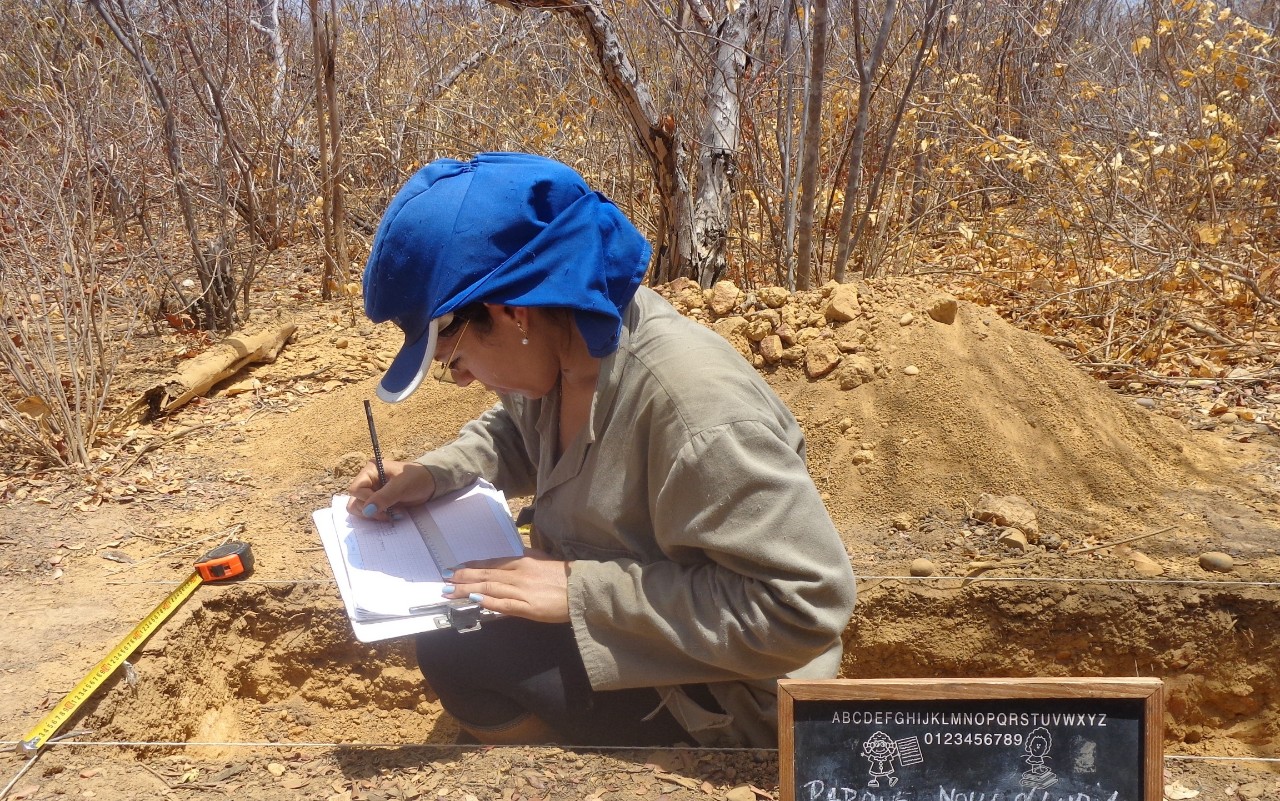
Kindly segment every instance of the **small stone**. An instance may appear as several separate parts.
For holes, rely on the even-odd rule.
[[[855,319],[860,312],[857,290],[855,286],[848,284],[838,284],[832,290],[824,311],[825,319],[834,322],[846,322]]]
[[[788,348],[796,344],[796,340],[797,334],[796,330],[784,321],[775,327],[775,333],[780,339],[783,345]]]
[[[1157,406],[1157,402],[1151,398],[1139,398],[1134,402],[1141,407],[1149,409],[1155,409]]]
[[[949,325],[954,323],[957,315],[958,305],[956,299],[949,296],[942,296],[933,300],[928,310],[928,316],[937,322]]]
[[[690,285],[678,290],[673,293],[671,299],[672,304],[685,315],[705,308],[706,302],[701,289],[696,283],[690,281]]]
[[[746,336],[751,340],[755,342],[760,342],[766,337],[772,334],[774,325],[769,319],[761,317],[757,317],[750,320],[746,332]]]
[[[899,320],[899,326],[909,326],[914,319],[914,315],[910,312],[906,312]]]
[[[770,286],[768,287],[763,287],[757,290],[757,296],[769,309],[777,309],[785,305],[792,294],[784,287]]]
[[[845,417],[840,420],[837,425],[837,429],[842,433],[843,433],[854,427],[854,421],[850,418]]]
[[[1030,503],[1020,496],[996,496],[982,493],[972,513],[973,519],[999,526],[1016,528],[1025,533],[1030,542],[1036,542],[1039,537],[1039,529],[1036,511]]]
[[[755,791],[748,785],[738,785],[728,791],[725,795],[726,801],[755,801],[756,797]]]
[[[851,461],[856,465],[863,465],[874,461],[874,452],[865,449],[854,451],[851,457]]]
[[[841,363],[835,375],[841,389],[846,390],[854,389],[875,379],[875,368],[871,361],[862,356],[847,356]]]
[[[759,347],[759,353],[766,364],[775,364],[782,359],[784,350],[781,339],[776,335],[769,335],[760,340]]]
[[[267,765],[268,772],[277,777],[283,776],[287,769],[283,764],[276,762],[272,762]]]
[[[715,314],[719,316],[727,315],[733,311],[739,300],[741,292],[735,284],[729,281],[719,281],[712,287],[707,298],[708,305]]]
[[[1025,550],[1028,544],[1026,536],[1023,532],[1016,528],[1005,528],[999,539],[999,544],[1007,548],[1021,552]]]
[[[908,531],[912,526],[913,521],[910,515],[904,513],[895,516],[892,520],[891,523],[892,528],[899,531]]]
[[[805,371],[810,379],[816,379],[825,376],[837,367],[842,357],[840,352],[836,345],[830,339],[815,339],[806,346],[804,354]]]
[[[920,371],[918,367],[914,365],[909,365],[902,370],[905,375],[912,376],[918,375]]]
[[[910,575],[916,577],[926,577],[936,574],[936,566],[930,560],[923,558],[917,558],[910,563],[909,570]]]
[[[1226,412],[1219,417],[1220,422],[1230,425],[1236,423],[1239,419],[1238,415],[1232,412]]]
[[[339,349],[346,349],[349,345],[349,341],[345,338],[339,338],[334,342],[334,346]]]
[[[1229,554],[1217,551],[1211,551],[1200,554],[1199,563],[1202,569],[1212,572],[1219,572],[1224,573],[1231,572],[1234,567],[1234,560]]]
[[[1188,788],[1180,782],[1175,782],[1165,785],[1163,789],[1164,798],[1168,801],[1185,801],[1188,799],[1196,798],[1199,794],[1198,790]]]

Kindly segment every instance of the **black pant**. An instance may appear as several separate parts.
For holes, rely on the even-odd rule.
[[[670,745],[695,742],[665,709],[645,720],[659,706],[661,698],[653,687],[598,692],[591,688],[570,624],[545,624],[518,618],[505,618],[486,622],[479,631],[459,633],[451,629],[422,634],[417,637],[417,654],[420,670],[446,710],[466,726],[495,729],[517,722],[531,713],[560,734],[561,744],[633,747]]]

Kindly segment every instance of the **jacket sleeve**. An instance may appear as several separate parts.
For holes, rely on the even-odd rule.
[[[779,677],[804,666],[839,643],[855,602],[855,582],[847,553],[796,448],[764,422],[748,420],[711,427],[685,442],[659,475],[649,475],[651,517],[659,548],[667,558],[642,563],[631,558],[570,563],[570,614],[581,653],[595,689]]]
[[[536,481],[535,468],[525,439],[504,405],[499,403],[475,419],[465,424],[455,440],[420,457],[417,461],[427,467],[435,479],[437,496],[465,487],[480,476],[511,497],[532,494]]]

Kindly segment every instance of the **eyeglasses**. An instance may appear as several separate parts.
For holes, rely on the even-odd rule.
[[[469,319],[460,320],[455,318],[441,331],[437,335],[438,339],[452,336],[452,330],[458,327],[457,323],[461,322],[462,324],[453,348],[447,360],[441,360],[439,370],[432,375],[437,382],[455,384],[450,367],[469,324]]]

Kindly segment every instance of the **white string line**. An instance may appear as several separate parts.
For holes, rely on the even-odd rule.
[[[0,799],[6,799],[9,793],[17,783],[30,769],[34,764],[40,755],[38,752],[29,758],[17,773],[0,792]]]
[[[463,749],[528,748],[528,745],[505,745],[387,742],[334,743],[330,742],[214,742],[192,741],[116,741],[65,740],[46,743],[42,748],[75,746],[94,747],[172,747],[265,748],[388,749],[413,749],[417,748],[451,750]],[[644,746],[555,745],[551,747],[567,750],[602,751],[665,751],[678,750],[729,752],[776,752],[777,749],[763,748]],[[0,741],[0,746],[15,746],[18,741]]]
[[[1209,579],[1125,579],[1074,577],[1031,577],[1009,576],[956,576],[938,575],[926,576],[872,575],[859,575],[855,578],[860,581],[874,581],[894,580],[916,582],[947,580],[959,580],[972,584],[980,582],[1028,582],[1161,585],[1192,585],[1216,588],[1254,587],[1274,588],[1280,586],[1280,582],[1242,581],[1221,581]],[[336,581],[332,579],[245,579],[225,583],[229,585],[242,585],[247,584],[262,585],[313,584],[336,585]],[[107,582],[113,584],[128,586],[157,585],[175,586],[182,582],[162,581],[140,581],[136,582]]]
[[[265,741],[251,742],[169,741],[111,741],[64,740],[46,743],[45,747],[193,747],[258,748],[331,748],[354,749],[465,749],[528,748],[522,745],[505,746],[434,743],[380,742],[345,743],[303,741],[299,742],[273,742]],[[675,751],[758,752],[777,753],[777,748],[723,747],[624,746],[562,745],[554,747],[564,750],[605,751]],[[1280,763],[1280,758],[1272,757],[1203,756],[1199,755],[1163,755],[1164,761],[1204,761]],[[19,741],[0,741],[0,746],[14,746]]]
[[[1161,585],[1186,585],[1207,586],[1215,588],[1244,587],[1280,587],[1280,582],[1194,580],[1156,579],[1120,579],[1073,577],[1030,577],[1008,576],[944,576],[936,575],[924,577],[912,576],[895,576],[891,575],[879,576],[868,575],[855,577],[860,581],[882,580],[895,580],[917,582],[939,580],[961,580],[971,584],[982,582],[1037,582],[1070,583],[1125,584]]]

